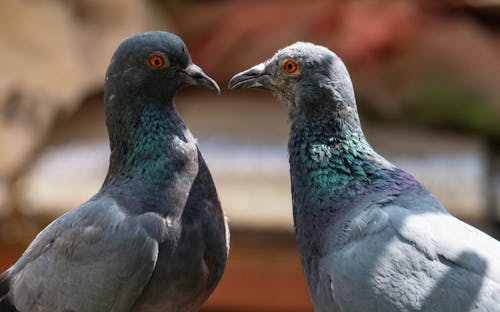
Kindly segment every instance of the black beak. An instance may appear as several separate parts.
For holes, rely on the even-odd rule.
[[[233,90],[243,88],[259,88],[269,90],[271,89],[271,85],[270,74],[266,72],[266,63],[261,63],[245,71],[239,73],[233,76],[229,82],[228,89]]]
[[[183,69],[188,78],[187,83],[191,85],[203,86],[213,90],[220,94],[220,89],[216,82],[210,77],[204,73],[202,69],[198,66],[194,64],[190,64],[187,68]]]

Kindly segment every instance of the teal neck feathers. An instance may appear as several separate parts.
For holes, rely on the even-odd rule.
[[[369,191],[373,184],[388,177],[389,173],[384,163],[378,160],[378,156],[367,142],[356,120],[351,123],[338,122],[339,118],[329,119],[322,115],[317,118],[308,118],[307,122],[293,122],[289,143],[289,152],[291,171],[292,193],[294,204],[294,211],[296,215],[298,209],[311,209],[308,207],[317,207],[321,210],[327,210],[333,213],[342,208],[344,202],[350,201],[358,195]]]
[[[313,140],[307,143],[307,152],[310,156],[312,163],[311,170],[309,176],[311,181],[317,190],[331,192],[333,197],[334,193],[349,192],[348,186],[353,187],[352,182],[358,183],[369,182],[368,175],[375,174],[380,170],[367,161],[366,157],[371,151],[371,149],[363,138],[356,133],[351,133],[345,138],[339,138],[335,135],[327,138],[326,142],[322,140]]]
[[[119,196],[138,199],[137,207],[130,208],[134,210],[162,211],[166,215],[183,207],[190,187],[197,173],[197,160],[198,154],[194,139],[176,112],[173,103],[164,103],[150,102],[145,105],[134,107],[134,109],[143,111],[130,112],[125,109],[116,113],[116,108],[111,114],[107,113],[107,122],[110,139],[111,151],[109,170],[101,191],[115,193],[119,191]],[[171,196],[176,192],[185,193],[186,197],[181,196]],[[179,198],[179,202],[173,202],[172,198]]]

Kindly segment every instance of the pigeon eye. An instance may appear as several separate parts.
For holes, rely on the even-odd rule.
[[[164,66],[165,62],[164,58],[162,56],[158,55],[151,55],[149,59],[149,64],[152,68],[157,69],[161,68]]]
[[[296,72],[297,72],[298,67],[297,63],[291,60],[288,60],[283,63],[283,67],[286,72],[292,74]]]

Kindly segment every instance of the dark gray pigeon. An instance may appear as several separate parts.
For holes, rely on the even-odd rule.
[[[156,31],[134,35],[125,40],[114,53],[106,74],[104,92],[106,119],[111,149],[109,171],[102,187],[89,201],[59,217],[41,232],[17,262],[0,276],[0,311],[32,312],[37,311],[183,311],[197,311],[215,288],[222,275],[227,257],[229,237],[225,220],[210,173],[199,151],[195,140],[175,110],[174,97],[178,90],[187,85],[201,85],[219,92],[217,84],[192,62],[188,51],[182,40],[174,34]]]
[[[309,43],[298,42],[277,52],[271,59],[233,77],[229,84],[229,89],[248,88],[261,88],[270,90],[287,104],[291,128],[288,146],[292,189],[294,223],[303,266],[315,311],[500,311],[500,243],[482,232],[460,221],[447,212],[433,196],[409,174],[396,167],[375,152],[367,142],[360,126],[352,84],[343,62],[329,49]]]

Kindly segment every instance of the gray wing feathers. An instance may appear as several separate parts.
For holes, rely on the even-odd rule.
[[[139,216],[127,216],[112,199],[102,198],[95,201],[91,201],[59,218],[41,232],[18,262],[10,270],[12,289],[10,295],[16,307],[21,311],[128,311],[133,304],[148,281],[154,269],[158,255],[158,244],[162,241],[165,234],[165,226],[162,219],[151,213]]]
[[[373,311],[374,306],[380,311],[498,311],[500,304],[500,243],[489,236],[446,213],[436,200],[423,200],[421,203],[429,206],[408,209],[399,205],[407,202],[397,202],[387,205],[374,204],[356,212],[357,216],[351,216],[341,231],[334,229],[328,234],[329,240],[325,255],[318,261],[320,270],[317,297],[326,301],[314,303],[318,311],[323,311],[321,307],[339,308],[343,311]]]

